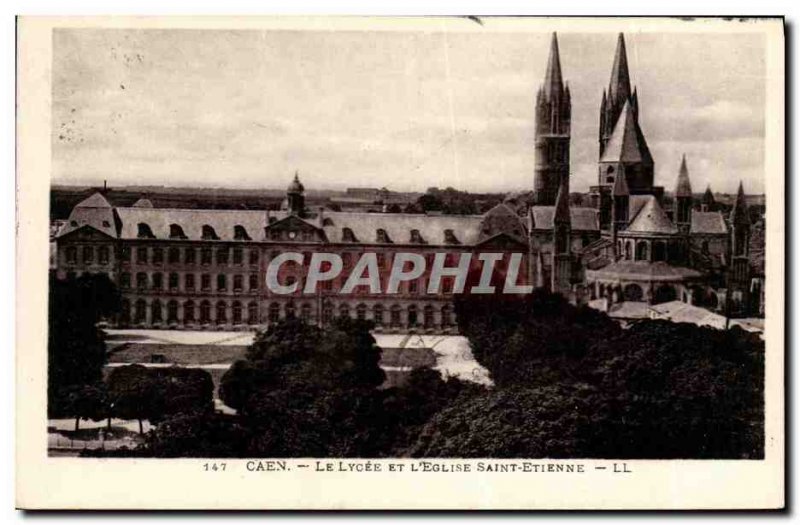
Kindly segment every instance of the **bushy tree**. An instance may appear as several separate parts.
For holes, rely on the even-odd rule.
[[[48,331],[48,410],[50,417],[59,417],[64,414],[65,395],[78,390],[85,385],[94,385],[102,380],[102,369],[106,359],[104,335],[97,327],[97,323],[104,317],[111,315],[118,309],[119,297],[117,289],[105,274],[84,274],[76,279],[60,280],[51,277],[49,294]]]
[[[200,412],[178,413],[167,417],[155,428],[146,434],[144,445],[137,453],[153,457],[207,457],[212,458],[237,457],[246,449],[249,436],[247,429],[240,424],[238,418],[217,413],[213,412]]]
[[[108,377],[110,409],[117,418],[139,420],[139,432],[143,434],[143,420],[161,416],[159,406],[161,401],[158,397],[155,379],[148,369],[140,365],[129,365],[115,368]]]
[[[75,432],[79,430],[80,419],[90,419],[95,421],[99,421],[109,417],[109,410],[108,393],[104,383],[100,382],[95,384],[78,384],[69,386],[62,389],[60,396],[61,411],[62,415],[68,415],[75,418]]]

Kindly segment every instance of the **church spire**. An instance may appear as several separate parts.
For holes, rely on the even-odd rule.
[[[554,222],[570,223],[571,221],[569,205],[569,191],[566,185],[563,181],[559,186],[558,192],[556,197],[554,217]]]
[[[675,197],[685,197],[692,198],[692,189],[686,162],[686,155],[683,154],[677,182]]]
[[[544,83],[544,93],[546,100],[551,101],[555,97],[561,97],[564,90],[564,85],[562,75],[557,36],[553,31],[551,39],[550,49]]]
[[[740,225],[749,225],[748,211],[742,182],[741,180],[737,192],[737,196],[730,214],[730,220],[731,224]]]
[[[631,95],[630,75],[629,74],[625,42],[623,34],[619,32],[617,44],[608,91],[609,99],[613,101],[614,105],[620,105],[626,101]]]

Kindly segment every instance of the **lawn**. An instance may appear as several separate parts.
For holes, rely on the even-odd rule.
[[[142,343],[126,343],[109,352],[108,363],[144,363],[159,362],[183,365],[198,365],[231,363],[244,357],[246,352],[247,346],[221,345],[156,344]],[[163,360],[153,360],[154,355],[163,356]]]

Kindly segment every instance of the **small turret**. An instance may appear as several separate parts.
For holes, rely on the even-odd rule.
[[[301,216],[305,213],[304,191],[304,187],[300,181],[298,172],[295,172],[294,178],[287,189],[287,196],[289,214]]]

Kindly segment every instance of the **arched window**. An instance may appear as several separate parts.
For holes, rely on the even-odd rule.
[[[258,307],[256,302],[250,302],[247,306],[248,325],[249,324],[253,325],[258,323]]]
[[[365,320],[366,316],[367,308],[365,304],[362,303],[357,305],[356,310],[356,319],[361,320]]]
[[[373,320],[376,326],[383,326],[383,306],[380,304],[375,304],[373,307]]]
[[[174,300],[170,300],[167,305],[167,323],[177,323],[178,319],[178,303]]]
[[[642,289],[639,285],[635,284],[629,284],[624,287],[623,291],[623,295],[626,301],[633,301],[637,302],[642,301],[644,295]]]
[[[170,290],[177,290],[179,287],[179,277],[178,273],[173,272],[169,274],[168,279],[168,285]]]
[[[151,239],[155,238],[155,237],[150,227],[147,223],[138,223],[137,228],[137,238],[144,238]]]
[[[184,315],[183,319],[185,324],[193,323],[195,315],[195,307],[194,302],[190,300],[185,302],[183,307]]]
[[[390,327],[400,327],[401,323],[401,307],[398,305],[393,305],[390,310]]]
[[[120,275],[120,288],[125,289],[126,289],[130,288],[131,284],[131,274],[129,273],[125,272]]]
[[[136,275],[136,287],[141,290],[146,289],[148,284],[148,278],[146,272],[138,272]]]
[[[662,261],[666,260],[666,247],[664,241],[655,241],[653,244],[653,261]]]
[[[140,324],[146,322],[146,302],[142,299],[138,299],[135,304],[134,323]]]
[[[329,324],[333,318],[333,305],[328,301],[324,301],[322,309],[322,322],[325,326]]]
[[[268,321],[271,323],[277,323],[280,318],[280,308],[278,303],[273,303],[269,305],[268,312]]]
[[[131,306],[130,301],[126,299],[122,299],[120,305],[120,323],[124,325],[128,324],[130,321],[131,311]]]
[[[446,305],[441,308],[441,321],[442,327],[448,327],[452,325],[452,314],[451,316],[452,310],[449,305]]]
[[[459,240],[452,229],[444,229],[444,240],[446,244],[450,244],[455,245],[461,244]]]
[[[242,304],[238,301],[234,301],[232,305],[232,318],[234,324],[241,324],[242,320]]]
[[[302,321],[306,323],[310,323],[311,319],[311,305],[307,303],[302,303],[300,310],[300,317]]]
[[[163,287],[163,276],[161,273],[157,272],[152,275],[152,288],[155,290],[161,290]]]
[[[169,228],[170,230],[169,237],[172,239],[188,239],[184,232],[181,226],[177,224],[170,224]]]
[[[218,240],[219,238],[216,233],[213,227],[209,225],[203,225],[201,230],[202,240]]]
[[[342,241],[345,242],[357,242],[357,239],[354,234],[351,228],[346,227],[342,229]]]
[[[415,327],[418,323],[418,311],[416,305],[410,305],[407,309],[407,325],[410,327]]]
[[[390,243],[392,242],[385,229],[380,228],[376,230],[376,242],[381,243]]]
[[[248,235],[247,231],[244,226],[240,225],[234,225],[234,240],[251,240],[250,236]]]
[[[227,322],[227,304],[223,301],[219,301],[216,306],[216,324],[223,324]]]
[[[433,306],[429,304],[425,306],[424,311],[424,328],[432,328],[434,325],[434,310]]]
[[[342,318],[350,318],[350,311],[349,307],[346,303],[342,303],[339,307],[339,317]]]
[[[152,323],[160,323],[162,320],[162,307],[161,303],[158,299],[154,299],[151,304],[151,317]]]
[[[648,259],[648,245],[646,241],[639,241],[636,245],[636,249],[635,260],[643,261]]]
[[[200,324],[209,324],[211,320],[211,306],[209,302],[204,300],[200,305]]]

